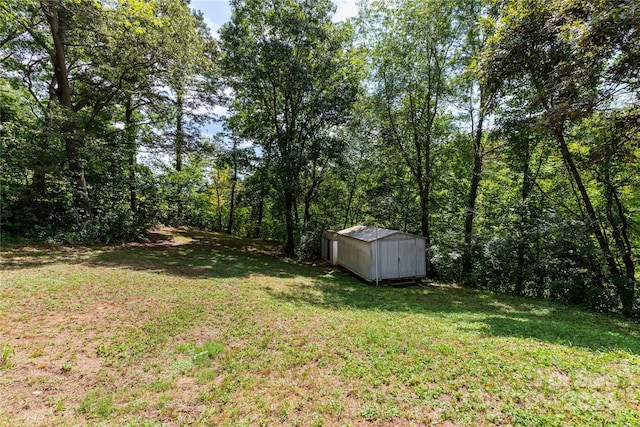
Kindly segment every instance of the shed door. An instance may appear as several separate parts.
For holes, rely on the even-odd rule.
[[[380,271],[378,276],[380,280],[398,278],[398,249],[397,242],[393,240],[378,240],[376,243],[380,254],[378,260],[379,265],[377,267]],[[374,267],[374,277],[375,275],[375,265]]]
[[[400,240],[398,243],[398,263],[399,277],[411,277],[416,276],[417,254],[416,245],[415,240]]]

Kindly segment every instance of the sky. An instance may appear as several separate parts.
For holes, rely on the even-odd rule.
[[[226,22],[230,19],[230,8],[228,0],[191,0],[191,8],[202,11],[206,23],[214,33]],[[336,13],[333,18],[334,22],[342,21],[350,17],[356,16],[357,12],[357,0],[333,0],[337,7]]]

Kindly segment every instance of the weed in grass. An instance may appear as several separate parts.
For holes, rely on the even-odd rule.
[[[369,421],[375,420],[378,415],[378,410],[375,406],[371,405],[365,405],[361,410],[360,412],[362,417]]]
[[[8,369],[13,366],[12,359],[15,354],[15,349],[8,344],[2,344],[2,351],[0,354],[0,370]]]
[[[171,384],[170,382],[161,380],[156,380],[149,385],[149,389],[153,392],[162,392],[166,391],[170,388]]]
[[[158,423],[144,419],[132,419],[134,420],[130,420],[124,424],[124,427],[161,427],[167,425],[162,423]]]
[[[183,354],[189,354],[194,346],[193,344],[183,343],[177,344],[176,351]]]
[[[169,366],[169,373],[173,375],[184,375],[192,369],[194,365],[192,359],[178,359],[171,362]]]
[[[163,393],[159,398],[157,404],[157,408],[162,411],[163,411],[169,408],[171,399],[169,395],[165,393]]]
[[[49,404],[54,407],[53,408],[55,413],[57,413],[62,412],[66,410],[66,406],[64,400],[59,398],[51,397],[49,398]]]
[[[205,369],[198,373],[195,381],[197,385],[201,385],[209,383],[213,381],[218,375],[219,374],[215,371],[210,369]]]
[[[79,412],[83,413],[89,418],[105,418],[111,415],[114,411],[113,396],[99,389],[95,389],[88,392],[84,399],[81,403],[79,408]]]
[[[96,348],[96,355],[99,357],[106,357],[110,354],[109,353],[105,344],[104,343],[100,343]]]
[[[45,354],[44,349],[40,346],[35,346],[31,352],[29,356],[31,358],[37,358],[42,356]]]
[[[279,412],[279,420],[282,422],[286,421],[289,417],[289,414],[287,408],[281,408]]]
[[[310,424],[310,427],[323,427],[325,424],[324,420],[320,415],[316,414],[315,414]]]
[[[123,414],[130,413],[139,413],[147,410],[149,406],[149,401],[145,399],[135,399],[128,403],[123,407],[118,409],[118,412]]]
[[[176,348],[179,353],[190,355],[192,360],[196,364],[201,364],[213,358],[224,351],[224,345],[222,342],[214,340],[204,342],[203,346],[197,346],[192,343],[181,343]]]
[[[335,400],[331,400],[327,406],[328,412],[333,415],[338,416],[342,414],[344,409],[344,405],[338,400],[334,399]]]
[[[195,347],[195,353],[191,356],[195,363],[201,363],[206,360],[213,358],[224,350],[224,344],[218,341],[207,341],[200,347]]]
[[[382,411],[381,418],[386,421],[390,421],[399,416],[400,412],[399,412],[398,408],[392,405],[388,405],[384,407]]]
[[[222,405],[228,403],[231,397],[231,393],[223,388],[212,388],[211,390],[205,391],[200,392],[198,396],[198,400],[202,403],[210,405],[214,404],[218,404]]]

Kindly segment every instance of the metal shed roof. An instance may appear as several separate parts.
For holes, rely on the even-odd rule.
[[[364,226],[360,225],[342,230],[337,232],[338,234],[356,239],[367,242],[371,242],[377,239],[381,239],[398,233],[403,234],[408,234],[397,230]]]

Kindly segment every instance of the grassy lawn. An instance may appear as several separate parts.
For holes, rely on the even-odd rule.
[[[213,233],[166,229],[158,232],[150,243],[109,248],[3,247],[0,292],[0,425],[274,425],[531,425],[640,426],[640,326],[617,319],[542,302],[447,286],[380,288],[366,285],[335,269],[289,263],[270,255],[271,245]]]

